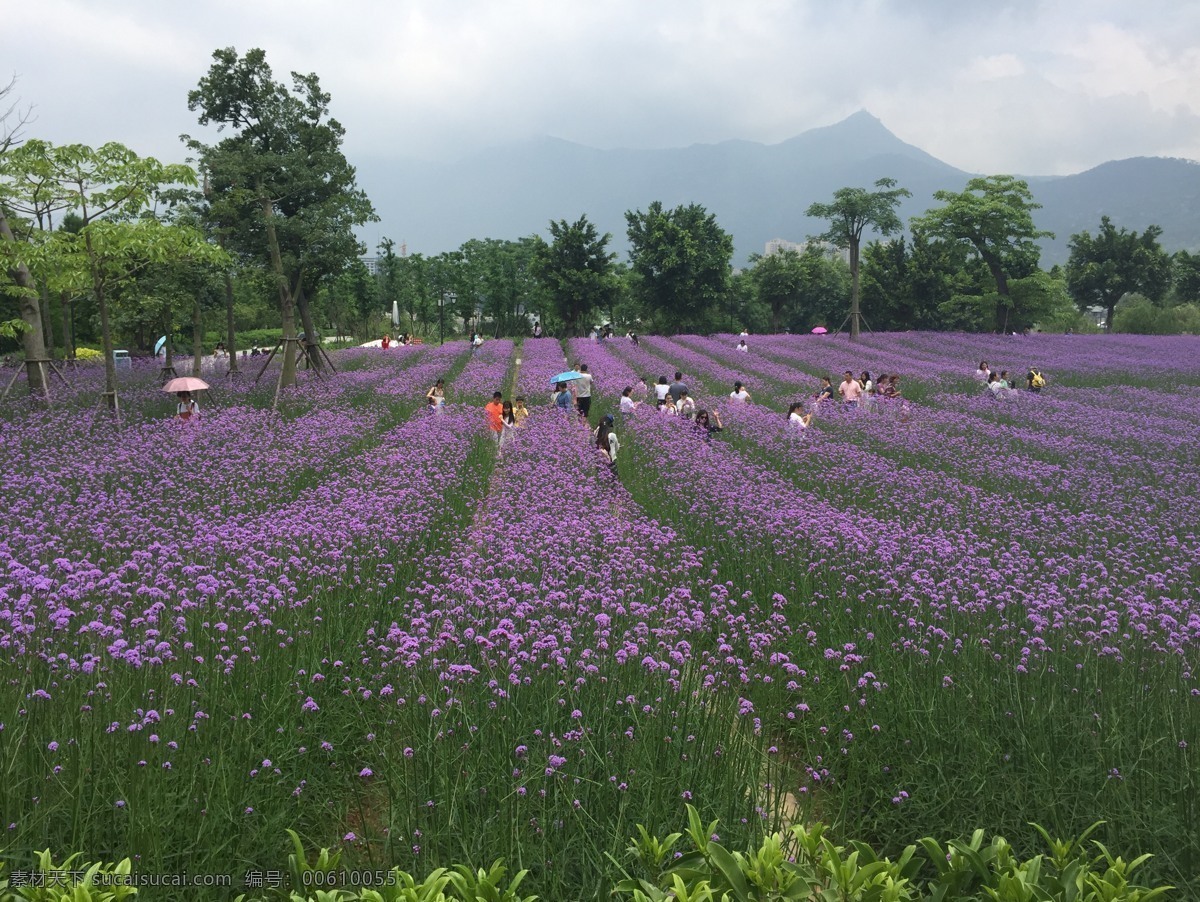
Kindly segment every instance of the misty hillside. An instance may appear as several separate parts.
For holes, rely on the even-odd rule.
[[[503,147],[444,164],[358,159],[359,183],[368,192],[383,220],[366,235],[372,251],[381,234],[406,242],[409,252],[432,254],[455,248],[470,238],[513,239],[536,232],[544,234],[550,219],[576,220],[582,213],[613,237],[613,247],[623,254],[626,248],[624,213],[660,199],[667,207],[694,202],[703,204],[734,237],[736,266],[774,237],[797,241],[822,230],[822,224],[802,215],[812,201],[828,201],[839,186],[868,186],[887,175],[914,194],[899,209],[903,221],[935,205],[931,195],[938,189],[960,190],[971,176],[900,140],[868,113],[860,112],[835,125],[814,129],[773,146],[741,141],[663,150],[600,150],[550,137]],[[1137,158],[1107,163],[1074,176],[1030,178],[1034,196],[1044,207],[1034,216],[1038,226],[1056,233],[1056,239],[1044,242],[1044,265],[1065,261],[1070,235],[1085,229],[1095,232],[1103,213],[1119,225],[1140,231],[1153,222],[1163,227],[1163,244],[1168,250],[1200,248],[1200,163],[1165,158]]]

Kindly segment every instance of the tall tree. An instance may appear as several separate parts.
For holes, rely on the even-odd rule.
[[[53,146],[44,143],[37,151],[60,189],[71,196],[70,210],[78,216],[78,229],[47,232],[39,244],[30,244],[26,259],[33,271],[54,272],[64,287],[73,288],[85,281],[98,305],[106,375],[106,398],[114,410],[118,403],[113,351],[111,301],[148,266],[182,260],[216,263],[227,262],[227,255],[205,241],[203,234],[187,225],[163,223],[152,209],[164,189],[174,185],[196,185],[196,173],[188,166],[163,164],[153,158],[142,158],[121,144],[111,143],[95,149],[81,145]]]
[[[795,304],[801,291],[804,276],[798,251],[788,248],[768,255],[752,254],[749,260],[752,267],[749,271],[749,277],[757,299],[768,307],[770,313],[770,331],[776,333],[782,330],[783,317]]]
[[[850,340],[857,340],[860,333],[860,248],[863,232],[868,226],[884,237],[898,231],[903,227],[895,211],[901,198],[912,196],[907,189],[895,187],[896,181],[890,178],[881,178],[874,183],[877,190],[872,192],[862,188],[843,187],[835,191],[832,203],[812,203],[805,213],[810,217],[830,220],[830,227],[819,237],[837,247],[848,250],[851,277]]]
[[[909,241],[902,235],[886,242],[873,242],[862,249],[862,288],[864,300],[871,308],[876,327],[882,330],[945,329],[950,327],[938,307],[973,284],[973,275],[966,266],[967,251],[962,244],[942,241],[931,241],[918,229]]]
[[[1200,302],[1200,253],[1193,254],[1181,249],[1172,257],[1172,299],[1176,304]]]
[[[1010,289],[1009,279],[1029,277],[1036,270],[1039,253],[1036,241],[1044,237],[1054,238],[1053,233],[1035,228],[1032,213],[1042,206],[1036,203],[1026,182],[1009,175],[995,175],[970,179],[962,192],[936,191],[933,198],[945,204],[911,220],[914,230],[923,229],[929,236],[966,243],[988,268],[996,287],[995,328],[1002,333],[1013,327],[1028,325],[1028,311],[1022,310]]]
[[[611,236],[607,233],[601,235],[585,215],[573,223],[564,220],[552,221],[549,225],[552,243],[538,236],[533,246],[532,271],[550,296],[556,315],[565,324],[568,335],[578,335],[587,316],[595,310],[610,309],[617,294],[617,277],[613,267],[615,255],[606,249]]]
[[[1161,301],[1171,284],[1171,259],[1158,242],[1163,230],[1158,225],[1149,225],[1142,234],[1114,226],[1109,216],[1103,215],[1096,237],[1085,231],[1071,237],[1069,258],[1066,268],[1067,286],[1080,311],[1092,306],[1104,306],[1106,313],[1105,329],[1111,332],[1116,305],[1127,293],[1138,293],[1155,302]]]
[[[831,315],[836,315],[836,305],[843,304],[849,294],[846,265],[837,254],[830,254],[818,244],[810,244],[801,252],[789,249],[766,255],[752,255],[750,259],[753,266],[747,273],[756,298],[770,314],[768,327],[773,333],[787,329],[802,329],[826,323]]]
[[[652,315],[659,320],[665,331],[675,332],[704,329],[718,318],[719,309],[731,282],[732,237],[719,226],[714,215],[696,203],[664,211],[661,201],[655,201],[644,211],[626,211],[631,265],[638,287]]]
[[[0,255],[6,275],[16,290],[19,319],[0,324],[0,333],[11,335],[20,334],[24,354],[28,387],[31,395],[49,401],[48,374],[42,361],[46,356],[41,299],[27,264],[23,261],[7,210],[14,197],[27,195],[29,187],[24,165],[13,165],[10,156],[22,141],[22,130],[29,117],[29,112],[18,112],[17,104],[9,101],[15,86],[15,78],[0,88],[0,107],[7,106],[0,114]]]
[[[199,111],[199,124],[231,129],[234,134],[209,147],[184,135],[187,145],[198,154],[212,192],[236,218],[237,228],[228,245],[243,254],[265,261],[277,284],[286,353],[280,385],[295,384],[296,312],[311,340],[316,336],[308,301],[323,280],[334,277],[366,250],[354,236],[354,227],[376,219],[373,208],[356,183],[356,173],[341,151],[344,128],[328,115],[330,95],[322,91],[316,74],[292,73],[292,88],[275,81],[262,49],[252,49],[241,58],[233,47],[215,50],[209,72],[188,95],[189,110]],[[311,356],[313,367],[321,367],[320,355]]]

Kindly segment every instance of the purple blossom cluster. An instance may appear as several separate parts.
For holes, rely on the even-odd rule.
[[[496,339],[486,341],[471,353],[468,363],[455,379],[455,395],[464,402],[482,404],[490,400],[494,391],[503,391],[509,370],[513,362],[514,343],[507,339]]]
[[[1199,637],[1200,373],[1194,340],[892,335],[854,344],[807,336],[752,336],[748,355],[724,337],[568,342],[546,339],[338,354],[335,378],[307,378],[271,413],[271,387],[242,384],[216,391],[198,423],[131,417],[124,431],[90,429],[79,407],[23,412],[0,429],[0,662],[1,807],[18,843],[37,848],[73,841],[149,844],[164,835],[163,857],[194,823],[214,850],[231,834],[272,850],[283,825],[306,824],[319,836],[400,856],[460,856],[463,823],[503,823],[504,830],[480,831],[476,856],[551,860],[587,834],[672,824],[683,799],[710,805],[730,824],[771,826],[806,803],[816,812],[845,809],[920,811],[932,789],[913,777],[922,761],[906,717],[999,704],[996,719],[1023,725],[993,742],[1001,769],[1021,736],[1050,732],[1064,704],[1095,715],[1080,783],[1098,798],[1116,768],[1122,792],[1146,791],[1140,760],[1112,757],[1124,734],[1106,720],[1126,707],[1160,713],[1129,740],[1148,755],[1186,757],[1200,739],[1200,689],[1194,677]],[[612,412],[622,387],[682,370],[701,407],[719,404],[726,428],[713,436],[646,406],[616,422],[622,449],[614,469],[578,420],[544,408],[551,374],[584,363],[596,377],[597,411]],[[812,394],[817,372],[896,371],[920,387],[920,401],[855,408],[827,404],[806,431],[789,426],[787,401]],[[1044,392],[987,397],[969,377],[979,358],[1002,361],[1005,347],[1061,376]],[[518,356],[516,387],[534,409],[497,456],[478,407],[505,387]],[[439,378],[447,379],[447,414],[425,413],[423,394]],[[160,401],[148,370],[127,383],[128,398]],[[727,403],[734,380],[747,384],[755,403]],[[1146,376],[1139,384],[1109,385],[1118,378],[1123,366]]]
[[[564,355],[562,345],[557,339],[549,338],[526,339],[522,344],[520,351],[521,364],[518,372],[516,393],[525,397],[530,405],[545,403],[549,397],[551,389],[550,378],[570,368],[573,364],[569,363]]]

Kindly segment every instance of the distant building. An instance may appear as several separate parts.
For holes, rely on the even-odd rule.
[[[779,238],[768,240],[765,245],[764,256],[768,256],[789,250],[801,254],[811,247],[820,248],[827,256],[840,256],[845,262],[849,263],[849,250],[836,247],[829,242],[817,239],[809,239],[802,242],[795,242]]]
[[[808,242],[800,243],[786,240],[781,238],[776,238],[767,241],[765,245],[764,256],[770,256],[786,250],[792,250],[802,254]]]
[[[371,276],[376,276],[379,274],[379,258],[374,256],[368,256],[359,258],[366,267]]]

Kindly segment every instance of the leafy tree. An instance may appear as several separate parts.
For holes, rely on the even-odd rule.
[[[781,331],[785,312],[790,313],[800,294],[804,277],[799,252],[790,248],[766,255],[754,254],[749,258],[752,268],[748,273],[756,298],[770,310],[769,331],[776,333]]]
[[[189,109],[200,112],[199,124],[231,129],[235,134],[209,147],[184,135],[187,145],[198,154],[207,177],[214,205],[220,204],[221,220],[232,224],[229,246],[244,255],[264,261],[276,278],[285,340],[295,340],[297,311],[307,334],[316,335],[307,300],[324,280],[335,276],[365,251],[352,229],[376,218],[368,198],[356,185],[356,173],[341,151],[344,128],[328,115],[330,95],[321,90],[317,75],[293,73],[291,89],[275,81],[262,49],[253,49],[240,59],[234,47],[215,50],[213,66],[188,97]],[[295,383],[295,356],[289,352],[284,358],[281,386]],[[320,355],[312,356],[312,366],[321,368]]]
[[[996,330],[1003,332],[1031,323],[1029,313],[1018,306],[1010,289],[1009,279],[1029,276],[1036,270],[1039,253],[1035,240],[1054,234],[1035,228],[1031,212],[1041,207],[1034,200],[1026,182],[1008,175],[971,178],[962,192],[938,191],[933,196],[945,205],[912,220],[912,228],[925,231],[929,236],[967,245],[987,267],[995,285],[994,323]]]
[[[804,330],[828,322],[842,306],[850,292],[848,268],[838,255],[829,253],[817,244],[810,244],[802,253],[789,249],[767,255],[752,255],[750,259],[754,267],[747,272],[756,299],[770,315],[766,327],[774,333],[783,329]]]
[[[733,245],[731,236],[719,226],[714,215],[697,203],[664,211],[661,201],[655,201],[644,211],[626,211],[631,267],[637,279],[637,286],[652,314],[668,332],[701,331],[719,316],[720,305],[730,287]]]
[[[378,299],[385,313],[389,316],[394,305],[397,309],[397,313],[401,312],[401,297],[403,293],[404,273],[400,265],[401,257],[395,253],[396,244],[392,239],[384,237],[378,245],[377,272]],[[413,331],[410,316],[409,332]]]
[[[1151,225],[1141,234],[1114,226],[1108,216],[1103,215],[1097,236],[1093,236],[1086,231],[1072,236],[1066,276],[1071,295],[1081,310],[1091,306],[1105,307],[1107,328],[1111,331],[1116,304],[1125,295],[1136,291],[1154,301],[1161,301],[1171,284],[1171,259],[1157,242],[1163,231],[1158,225]]]
[[[614,269],[615,255],[607,250],[610,234],[601,235],[585,215],[571,224],[565,220],[553,221],[548,225],[553,242],[547,242],[540,235],[535,238],[532,250],[532,272],[547,292],[556,315],[564,324],[568,335],[579,335],[585,318],[595,310],[611,309],[618,292],[618,278]]]
[[[931,241],[918,229],[909,240],[902,236],[886,242],[873,242],[864,248],[862,260],[862,288],[864,300],[871,308],[877,328],[885,330],[936,329],[950,328],[955,324],[947,320],[940,308],[954,296],[975,289],[974,273],[966,265],[967,250],[957,242]]]
[[[111,302],[134,283],[138,275],[149,266],[183,260],[214,264],[228,263],[227,255],[207,242],[199,231],[187,225],[162,222],[152,211],[163,190],[175,184],[196,185],[196,173],[188,166],[163,164],[153,158],[142,158],[121,144],[111,143],[95,149],[81,145],[53,146],[43,142],[35,149],[59,189],[70,198],[70,208],[78,217],[78,229],[47,232],[39,243],[25,245],[29,249],[17,262],[28,265],[31,271],[53,273],[51,287],[73,290],[86,283],[98,305],[106,373],[106,398],[114,409],[118,406],[111,322]]]
[[[531,237],[515,241],[491,239],[473,239],[461,245],[462,265],[461,273],[463,288],[473,300],[485,320],[490,320],[493,335],[525,334],[529,328],[526,312],[533,310],[537,302],[538,284],[532,272],[536,243]]]
[[[902,225],[895,211],[901,198],[912,196],[907,189],[897,188],[895,179],[881,178],[875,182],[876,191],[870,192],[862,188],[843,187],[835,191],[832,204],[812,203],[806,211],[806,216],[830,220],[830,228],[819,237],[837,247],[848,249],[851,278],[850,339],[856,341],[860,333],[860,245],[864,230],[868,227],[885,236],[900,230]]]
[[[49,400],[48,376],[41,362],[46,356],[42,303],[33,278],[16,245],[17,241],[9,218],[8,209],[15,197],[28,196],[28,163],[14,163],[11,158],[22,142],[22,130],[29,117],[29,112],[18,114],[15,104],[11,104],[0,115],[0,259],[4,264],[4,271],[17,298],[18,318],[0,322],[0,337],[21,338],[30,395]],[[0,88],[0,105],[7,103],[15,86],[15,78]]]
[[[1177,251],[1172,260],[1172,287],[1171,296],[1175,303],[1200,302],[1200,253],[1192,254],[1185,250]]]

